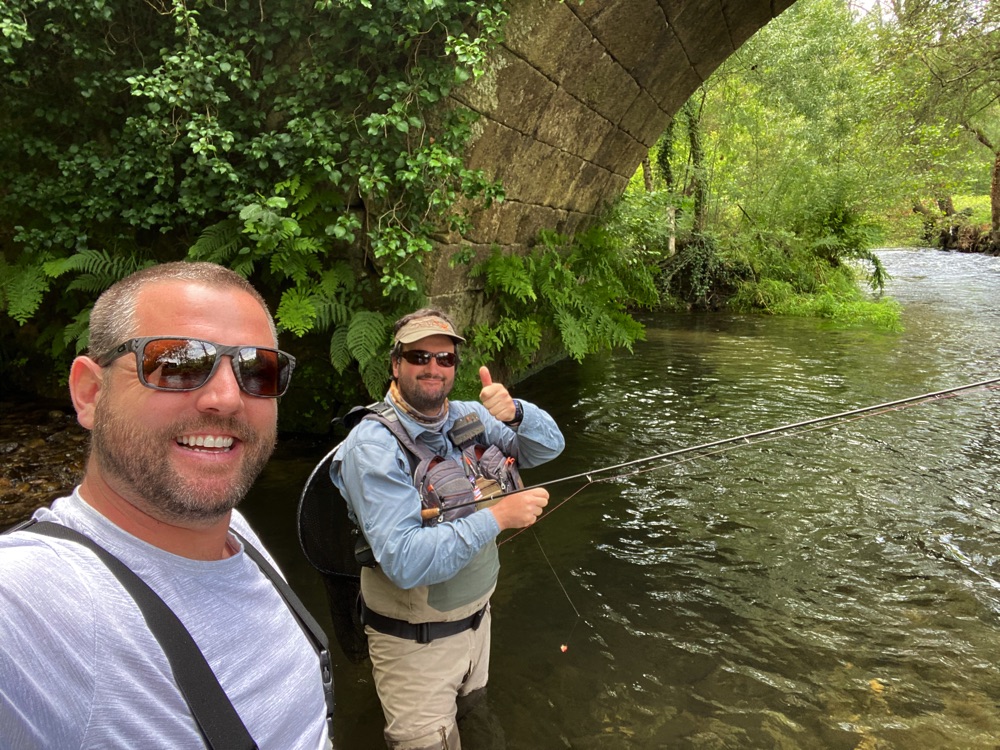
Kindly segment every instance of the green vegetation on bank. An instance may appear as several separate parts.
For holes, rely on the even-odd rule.
[[[887,244],[959,248],[989,247],[990,228],[998,228],[1000,196],[962,197],[991,191],[990,173],[1000,165],[1000,113],[993,92],[1000,58],[997,8],[961,1],[950,5],[874,4],[863,13],[841,0],[800,0],[738,50],[686,103],[631,183],[612,219],[656,268],[662,306],[824,317],[841,323],[899,328],[899,306],[879,294],[887,277],[872,249]]]
[[[488,303],[493,305],[496,315],[495,322],[474,326],[469,342],[473,351],[484,361],[499,363],[504,370],[516,373],[529,369],[540,349],[561,350],[579,362],[588,354],[614,348],[628,349],[643,336],[643,328],[628,312],[639,307],[654,307],[658,299],[653,269],[646,261],[645,255],[609,232],[605,227],[596,227],[576,236],[572,241],[550,232],[542,232],[538,246],[525,256],[514,256],[495,251],[487,260],[471,268],[471,276],[482,278]]]
[[[954,195],[954,203],[956,210],[960,213],[968,213],[969,221],[974,224],[981,225],[988,225],[991,220],[991,208],[989,195]]]

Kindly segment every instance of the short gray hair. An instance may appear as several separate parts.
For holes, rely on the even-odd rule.
[[[94,305],[90,315],[88,352],[93,356],[98,356],[112,349],[135,335],[135,315],[140,292],[149,285],[170,281],[181,281],[192,282],[219,289],[230,288],[245,292],[258,301],[267,316],[272,335],[277,342],[277,331],[272,317],[266,303],[261,295],[246,279],[230,269],[213,263],[177,261],[149,266],[119,280],[102,293]]]

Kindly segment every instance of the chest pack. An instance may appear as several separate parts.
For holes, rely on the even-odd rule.
[[[427,446],[412,439],[390,404],[382,401],[351,410],[343,419],[344,425],[351,430],[363,420],[375,420],[391,432],[407,457],[411,479],[420,496],[422,525],[431,526],[461,518],[497,502],[503,494],[523,487],[515,455],[509,456],[485,441],[485,429],[475,411],[459,418],[446,437],[461,453],[461,460],[440,456]],[[348,515],[347,503],[328,476],[331,461],[343,443],[339,443],[315,466],[302,491],[297,514],[297,522],[300,545],[307,560],[322,576],[327,593],[335,636],[346,656],[355,663],[362,662],[367,655],[367,645],[356,604],[359,598],[361,566],[375,566],[369,545]]]
[[[517,468],[517,454],[507,456],[496,446],[486,444],[483,438],[485,429],[475,412],[471,412],[458,419],[447,434],[448,440],[462,452],[460,461],[438,455],[427,446],[412,439],[400,421],[394,409],[384,402],[367,407],[370,412],[361,418],[380,422],[391,431],[409,458],[413,484],[421,498],[423,526],[430,526],[464,517],[474,512],[495,504],[503,494],[524,487]]]

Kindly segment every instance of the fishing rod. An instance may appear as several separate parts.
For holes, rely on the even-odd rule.
[[[476,505],[482,508],[516,492],[548,486],[585,478],[588,486],[598,481],[607,481],[627,475],[621,474],[604,479],[594,480],[594,476],[695,452],[737,443],[751,444],[755,439],[803,428],[846,420],[875,412],[891,410],[911,406],[967,391],[986,388],[1000,383],[999,377],[897,400],[810,419],[669,451],[543,482],[519,489],[490,494],[479,499],[451,506],[447,510]],[[423,510],[421,514],[424,519],[434,518],[441,514],[442,509],[431,508]]]

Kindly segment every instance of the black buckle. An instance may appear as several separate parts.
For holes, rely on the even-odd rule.
[[[423,622],[415,624],[416,633],[416,637],[415,639],[417,643],[424,644],[430,643],[433,639],[431,636],[431,625],[434,623]]]
[[[334,690],[331,659],[329,651],[323,647],[319,655],[320,659],[321,673],[327,710],[326,722],[329,737],[332,740],[334,736],[334,711],[335,707]]]
[[[481,623],[485,616],[487,609],[489,605],[487,603],[481,610],[474,614],[472,619],[471,626],[472,630],[478,630]]]

